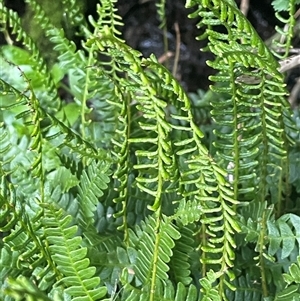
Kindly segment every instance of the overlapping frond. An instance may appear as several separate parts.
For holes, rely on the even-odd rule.
[[[52,77],[35,45],[23,30],[16,14],[0,3],[1,27],[6,31],[11,28],[19,41],[23,41],[28,53],[15,47],[2,48],[6,58],[0,61],[10,68],[0,73],[1,120],[0,139],[0,237],[0,265],[1,297],[8,301],[26,296],[27,300],[102,300],[109,295],[110,300],[139,301],[182,301],[253,300],[259,298],[282,300],[299,296],[299,268],[300,220],[296,214],[274,217],[282,213],[282,203],[289,194],[288,148],[292,142],[293,121],[290,116],[283,76],[278,70],[279,65],[251,25],[238,9],[233,0],[187,0],[187,7],[195,6],[191,17],[198,18],[202,34],[199,39],[208,39],[207,49],[216,57],[207,63],[218,72],[209,78],[216,84],[211,89],[212,115],[216,123],[213,153],[208,151],[206,138],[195,118],[201,118],[198,109],[172,74],[152,55],[148,58],[125,44],[121,37],[122,21],[116,10],[116,0],[102,0],[97,7],[98,19],[89,18],[90,26],[86,23],[76,0],[63,0],[61,4],[66,10],[63,17],[87,43],[82,43],[83,50],[78,50],[63,29],[55,27],[37,0],[26,0],[33,10],[36,21],[55,45],[54,53],[58,55],[58,67],[69,83],[62,85],[70,97],[71,103],[51,103],[57,88]],[[165,1],[156,1],[161,26],[166,30]],[[43,98],[41,83],[49,86],[49,96]],[[10,52],[13,58],[24,54],[24,60],[7,62]],[[15,83],[7,70],[22,75]],[[291,36],[289,31],[286,42],[279,46],[288,50]],[[18,62],[25,62],[30,72],[24,72]],[[292,183],[299,179],[294,175]]]
[[[134,97],[138,103],[137,107],[142,113],[144,118],[139,124],[143,133],[143,137],[133,138],[130,139],[129,143],[142,143],[147,146],[146,148],[135,152],[137,159],[137,164],[133,167],[140,172],[136,180],[138,188],[155,198],[151,209],[156,210],[160,205],[163,186],[165,181],[169,181],[176,173],[173,162],[172,153],[172,147],[168,132],[172,130],[170,126],[166,121],[166,114],[164,110],[167,104],[156,96],[156,91],[151,85],[151,81],[143,69],[139,58],[140,54],[121,43],[110,34],[109,28],[106,28],[108,35],[104,38],[91,40],[88,44],[97,43],[101,51],[105,46],[108,52],[114,59],[122,69],[127,71],[130,81],[121,79],[119,84],[125,92],[131,94],[138,89],[142,93],[135,93]]]
[[[172,223],[171,219],[164,216],[156,218],[150,216],[138,227],[134,231],[130,231],[130,240],[131,248],[138,251],[134,257],[134,263],[132,270],[137,288],[134,289],[129,283],[131,281],[127,270],[123,276],[123,280],[126,284],[124,288],[124,296],[128,296],[123,300],[167,300],[172,297],[176,300],[196,300],[198,295],[193,285],[190,286],[186,281],[185,267],[180,265],[182,263],[179,258],[182,258],[178,252],[183,251],[186,255],[190,250],[189,246],[183,245],[180,247],[182,241],[177,241],[180,237],[180,233]],[[172,273],[175,278],[181,274],[185,284],[178,281],[174,281],[178,284],[177,291],[172,283],[169,279],[168,273]],[[180,268],[184,269],[180,272]],[[176,246],[177,242],[180,245]],[[176,276],[173,273],[177,274]]]
[[[140,61],[138,58],[139,54],[125,45],[121,44],[111,34],[108,27],[100,39],[89,40],[89,44],[96,43],[101,50],[105,47],[106,51],[110,54],[122,69],[127,71],[130,80],[120,79],[119,86],[125,91],[132,94],[137,103],[137,107],[143,114],[139,125],[141,129],[139,136],[129,139],[130,144],[139,143],[148,147],[136,150],[137,164],[133,167],[140,172],[136,180],[137,187],[151,196],[155,200],[150,208],[159,211],[165,198],[163,190],[167,191],[168,183],[179,183],[182,188],[182,196],[189,201],[196,200],[198,209],[203,215],[202,221],[204,225],[202,229],[203,239],[201,246],[203,253],[203,264],[217,264],[225,271],[232,263],[234,256],[233,249],[235,245],[232,240],[227,239],[240,228],[233,219],[234,211],[230,208],[236,203],[230,190],[224,180],[225,172],[219,169],[209,156],[207,150],[200,141],[203,135],[194,122],[190,106],[190,101],[183,90],[169,72],[157,62],[154,57]],[[158,95],[162,94],[170,96],[170,102],[174,100],[176,113],[168,114],[168,102]],[[150,77],[153,81],[155,75],[164,80],[164,85],[159,89],[151,84]],[[204,237],[208,234],[212,237],[208,240]],[[181,175],[175,170],[178,165]],[[181,216],[181,211],[178,212],[177,218]],[[174,135],[175,131],[183,134]],[[139,93],[135,93],[138,89]]]
[[[290,119],[287,112],[289,105],[287,101],[283,75],[277,70],[278,66],[270,51],[264,44],[252,26],[235,5],[223,0],[218,1],[187,1],[187,7],[195,5],[199,7],[190,17],[202,17],[197,27],[204,28],[204,33],[198,39],[208,38],[207,49],[216,55],[216,60],[208,64],[219,72],[210,78],[217,83],[213,88],[214,92],[228,94],[227,101],[219,102],[217,98],[212,101],[213,107],[212,115],[221,130],[216,129],[215,133],[218,139],[214,144],[217,150],[224,168],[226,168],[234,188],[234,197],[243,200],[254,200],[259,196],[262,201],[270,194],[272,203],[277,203],[280,211],[280,204],[283,193],[288,193],[288,185],[284,180],[288,171],[287,158],[287,149],[290,142],[288,134],[288,123],[286,119]]]
[[[22,275],[26,276],[30,274],[30,280],[35,281],[40,290],[44,290],[50,287],[54,282],[53,265],[43,239],[43,235],[41,219],[43,215],[43,210],[39,208],[37,203],[25,204],[20,199],[15,193],[15,189],[13,185],[9,183],[5,176],[2,176],[0,195],[0,222],[0,233],[4,236],[0,259],[1,275],[1,285],[4,286],[9,276],[15,278]]]
[[[15,300],[20,300],[25,298],[26,301],[50,301],[53,299],[48,298],[46,294],[45,294],[35,286],[33,282],[29,280],[25,277],[21,276],[16,279],[10,278],[6,281],[8,286],[5,290],[5,292],[7,296],[11,296]],[[62,301],[62,299],[58,299],[56,300]]]

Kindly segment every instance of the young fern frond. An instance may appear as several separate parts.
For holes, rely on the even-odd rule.
[[[144,133],[144,137],[140,138],[131,138],[129,143],[135,143],[142,142],[149,145],[149,150],[138,150],[136,153],[138,163],[134,168],[140,171],[137,180],[137,186],[143,191],[150,195],[154,198],[154,202],[151,208],[156,211],[160,206],[162,190],[164,182],[170,178],[172,173],[168,169],[172,168],[171,145],[167,138],[167,132],[171,130],[170,125],[164,121],[164,108],[167,104],[155,96],[155,90],[151,87],[151,83],[146,74],[141,67],[141,63],[138,58],[139,54],[120,42],[110,34],[109,28],[106,26],[106,36],[99,39],[90,40],[88,44],[96,43],[101,50],[107,46],[107,51],[116,61],[123,70],[127,70],[131,82],[124,79],[120,82],[125,92],[132,93],[138,87],[145,85],[141,95],[134,95],[139,104],[138,107],[147,121],[139,124]],[[136,76],[136,72],[140,73],[139,77]],[[151,168],[152,172],[148,173]],[[173,166],[173,172],[175,171]]]
[[[143,136],[129,139],[130,143],[142,142],[149,146],[148,150],[136,150],[138,164],[133,167],[139,170],[139,175],[136,180],[138,188],[154,197],[154,202],[150,209],[160,211],[164,200],[163,187],[168,187],[166,183],[174,181],[174,184],[179,179],[184,191],[183,196],[197,199],[199,208],[204,212],[203,225],[203,238],[208,233],[213,237],[208,240],[203,240],[201,247],[203,251],[203,264],[215,264],[220,265],[222,271],[227,271],[228,266],[231,266],[234,255],[233,249],[235,245],[232,240],[226,240],[239,228],[232,217],[234,212],[230,207],[236,203],[232,197],[231,191],[227,188],[223,177],[225,173],[218,168],[208,155],[206,149],[200,140],[203,135],[194,122],[190,107],[190,102],[186,95],[172,75],[153,58],[138,61],[138,54],[134,56],[128,46],[121,44],[112,36],[108,28],[102,38],[90,40],[89,44],[96,43],[101,50],[105,46],[107,50],[123,69],[127,70],[130,81],[121,80],[122,88],[129,93],[135,91],[135,87],[145,86],[139,95],[135,95],[139,109],[143,114],[144,120],[139,123]],[[166,112],[167,102],[156,96],[157,92],[149,80],[149,76],[153,77],[154,69],[160,78],[165,78],[164,89],[172,90],[177,100],[178,115],[172,114],[171,119],[175,124],[170,123]],[[183,140],[170,142],[170,132],[180,130],[190,132],[191,136]],[[178,175],[175,171],[176,162],[181,160],[185,160],[185,168],[181,167],[182,175]],[[179,157],[189,154],[195,158],[188,160]],[[203,201],[208,198],[212,203],[211,205]],[[174,146],[178,149],[176,153],[172,150]],[[213,193],[218,193],[217,197],[210,196]],[[220,213],[218,217],[213,217],[216,212]],[[145,72],[140,66],[146,66]],[[225,284],[230,285],[224,277]],[[232,272],[227,274],[232,278]],[[184,125],[175,125],[181,122]],[[204,275],[207,269],[203,268]],[[224,221],[224,225],[218,224]],[[137,71],[140,76],[136,77]],[[177,161],[175,155],[179,156]],[[195,178],[191,180],[192,174]],[[189,190],[193,187],[193,192]],[[220,256],[216,257],[217,252]]]
[[[95,22],[90,16],[90,21],[94,26],[96,30],[95,34],[100,33],[101,33],[104,28],[108,27],[115,37],[119,39],[120,42],[124,42],[120,37],[122,32],[118,29],[123,26],[122,18],[116,13],[117,9],[115,8],[115,4],[118,0],[104,0],[100,2],[102,3],[97,5],[97,10],[99,18],[98,18],[97,22]],[[96,26],[95,23],[97,24]]]

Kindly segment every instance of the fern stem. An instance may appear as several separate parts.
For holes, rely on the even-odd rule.
[[[156,225],[154,231],[156,238],[155,236],[155,241],[153,253],[153,265],[151,279],[150,298],[150,300],[148,301],[154,301],[155,299],[155,292],[157,271],[159,247],[160,243],[160,237],[159,232],[162,218],[161,213],[161,205],[158,210],[156,212]]]
[[[259,184],[259,193],[257,194],[260,199],[259,201],[262,203],[265,201],[266,194],[266,189],[268,186],[266,182],[267,176],[267,166],[269,149],[267,133],[267,126],[266,113],[264,107],[264,102],[263,95],[261,95],[260,103],[261,107],[261,113],[260,117],[262,126],[262,142],[263,146],[262,153],[260,157],[260,163],[261,169],[260,167]]]
[[[234,177],[233,181],[234,195],[234,199],[238,200],[238,193],[239,173],[239,168],[240,164],[239,140],[241,140],[241,135],[239,138],[239,130],[242,126],[243,125],[238,122],[239,116],[238,111],[237,96],[236,98],[237,92],[233,70],[234,66],[233,62],[230,62],[230,70],[232,70],[230,77],[231,77],[232,89],[233,114],[234,118],[234,138],[233,136],[234,142],[234,155],[233,153],[234,159]],[[236,212],[236,205],[234,205],[234,209]]]
[[[206,226],[203,222],[201,228],[201,244],[202,246],[206,246],[207,245],[206,232]],[[206,252],[203,251],[201,256],[202,262],[202,268],[201,266],[202,273],[202,277],[205,277],[207,272],[206,263],[206,259],[205,261],[206,256]]]
[[[264,297],[267,297],[268,295],[267,283],[265,270],[264,259],[264,255],[263,255],[265,247],[265,243],[266,227],[266,223],[265,218],[266,220],[266,213],[264,209],[261,222],[261,229],[259,238],[258,242],[259,248],[259,268],[261,273],[261,277],[263,294]]]
[[[127,158],[126,162],[130,162],[130,150],[129,152],[130,146],[129,140],[131,133],[131,122],[132,124],[131,118],[130,103],[131,99],[128,95],[128,97],[125,97],[126,105],[126,112],[127,110],[126,117],[126,124],[127,128],[126,135],[127,135],[126,140]],[[127,206],[129,197],[129,193],[127,193],[126,192],[126,196],[123,202],[123,209],[122,207],[123,215],[123,221],[124,237],[124,241],[127,246],[129,246],[130,240],[129,235],[129,231],[127,219]],[[127,186],[126,191],[128,192],[128,184],[129,186],[128,177],[128,173],[127,175]]]
[[[90,74],[92,68],[87,68],[86,74],[85,77],[85,83],[82,101],[81,102],[81,129],[82,137],[84,140],[86,136],[85,132],[85,128],[88,123],[85,118],[85,114],[86,108],[88,91]],[[92,63],[94,58],[93,54],[94,52],[95,47],[93,44],[89,50],[89,54],[87,66],[91,66]]]

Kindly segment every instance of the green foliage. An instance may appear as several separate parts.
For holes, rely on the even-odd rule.
[[[49,65],[34,41],[24,29],[18,15],[0,2],[1,27],[8,44],[1,46],[0,92],[1,96],[0,163],[0,298],[5,301],[20,300],[163,300],[167,301],[252,300],[300,300],[300,267],[299,156],[300,134],[299,112],[290,109],[283,75],[273,54],[279,46],[286,57],[292,45],[296,0],[283,7],[277,0],[273,3],[279,20],[290,27],[284,33],[278,30],[285,38],[268,49],[247,19],[239,10],[234,1],[218,0],[187,0],[191,18],[196,18],[201,32],[197,38],[207,41],[205,49],[215,56],[208,64],[217,72],[209,78],[214,83],[209,91],[188,95],[168,69],[160,64],[154,54],[147,58],[127,45],[121,38],[122,21],[115,7],[117,0],[101,0],[97,7],[98,18],[85,20],[76,0],[64,0],[60,5],[65,8],[65,17],[83,41],[79,50],[63,28],[57,28],[36,0],[25,0],[34,13],[34,19],[54,46],[55,64]],[[156,1],[161,28],[166,31],[166,1]],[[281,18],[278,14],[282,9],[288,12],[288,19]],[[22,44],[22,48],[10,44],[14,40]]]

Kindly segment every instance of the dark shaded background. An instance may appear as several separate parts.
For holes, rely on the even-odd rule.
[[[211,54],[198,51],[204,46],[205,42],[195,40],[195,36],[199,35],[199,32],[195,25],[197,20],[187,18],[189,12],[184,6],[185,0],[167,0],[167,26],[169,50],[174,54],[176,43],[176,34],[174,25],[177,21],[180,31],[180,58],[178,68],[177,76],[186,90],[190,92],[195,91],[200,88],[206,90],[209,83],[208,76],[213,71],[205,64],[206,60],[212,58]],[[123,17],[125,25],[123,29],[123,36],[129,45],[136,49],[141,51],[146,57],[153,53],[159,58],[164,54],[163,31],[159,27],[159,22],[154,0],[119,0],[117,5],[119,14]],[[274,15],[274,11],[271,5],[272,0],[249,0],[250,5],[247,17],[259,33],[264,41],[274,34],[274,27],[278,22]],[[17,11],[21,17],[26,11],[26,6],[22,0],[4,0],[7,6]],[[86,1],[85,16],[92,15],[97,19],[96,8],[97,0]],[[172,56],[169,60],[169,66],[172,67],[173,62]],[[240,0],[236,0],[237,4],[240,5]],[[77,44],[80,48],[80,43],[78,40]]]

